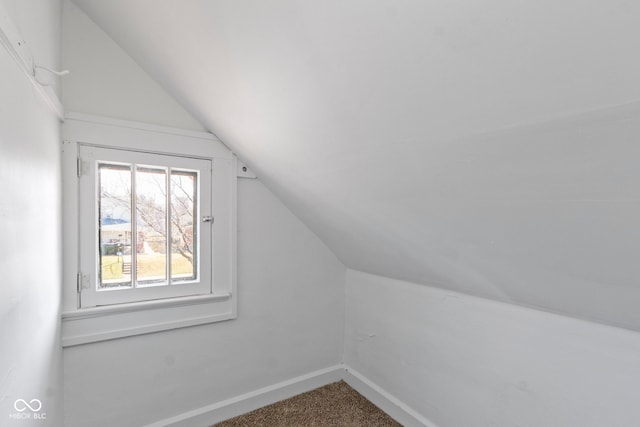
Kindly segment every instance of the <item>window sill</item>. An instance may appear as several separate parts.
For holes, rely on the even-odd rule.
[[[168,299],[82,309],[62,313],[62,346],[67,347],[89,343],[198,325],[232,319],[236,317],[230,293],[222,294]]]

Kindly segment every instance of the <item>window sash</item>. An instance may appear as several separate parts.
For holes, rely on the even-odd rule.
[[[208,159],[176,156],[107,148],[81,144],[79,154],[85,169],[79,181],[79,215],[80,241],[79,262],[81,273],[79,284],[81,308],[185,296],[212,294],[212,223],[199,221],[202,217],[211,216],[212,208],[211,194],[212,182],[212,162]],[[99,224],[100,219],[97,198],[99,192],[98,163],[118,163],[145,166],[151,165],[177,171],[197,171],[198,179],[196,214],[194,225],[197,241],[192,243],[195,248],[194,265],[200,266],[196,279],[187,281],[178,281],[171,285],[171,275],[167,276],[168,285],[160,286],[135,286],[136,258],[135,236],[132,236],[132,288],[97,289],[100,275]],[[131,221],[134,234],[137,213],[132,203],[131,210]],[[167,234],[168,245],[167,264],[171,259],[171,235]],[[167,222],[170,223],[170,211],[167,209]],[[132,197],[135,201],[135,183]]]

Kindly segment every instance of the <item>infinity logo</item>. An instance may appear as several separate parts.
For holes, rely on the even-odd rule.
[[[39,412],[42,407],[42,402],[38,399],[32,399],[29,403],[23,399],[17,399],[14,403],[14,407],[16,411],[20,412],[24,412],[27,408],[34,412]]]

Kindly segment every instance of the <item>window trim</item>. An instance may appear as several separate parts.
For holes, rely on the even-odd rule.
[[[236,221],[237,159],[229,149],[212,134],[74,113],[69,113],[63,127],[62,161],[63,189],[63,298],[62,331],[63,346],[68,346],[233,319],[237,317],[237,226]],[[79,277],[79,210],[78,189],[79,183],[76,166],[79,143],[147,152],[154,154],[174,154],[212,160],[214,172],[212,193],[214,222],[213,259],[214,278],[212,294],[162,299],[96,307],[80,308],[78,299]]]

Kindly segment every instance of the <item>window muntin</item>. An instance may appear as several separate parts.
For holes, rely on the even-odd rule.
[[[80,299],[80,307],[89,307],[174,297],[210,294],[212,290],[211,277],[211,225],[198,219],[204,216],[211,216],[211,160],[80,145],[80,156],[87,165],[88,171],[80,179],[81,224],[80,229],[80,261],[82,272],[88,283],[83,283]]]

